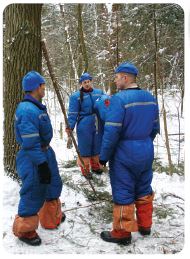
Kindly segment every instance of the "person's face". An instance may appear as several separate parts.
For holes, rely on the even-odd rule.
[[[92,81],[90,80],[84,80],[84,82],[83,80],[81,84],[83,88],[87,90],[91,88],[92,86]]]
[[[41,84],[37,89],[37,93],[40,99],[42,99],[45,95],[45,84]]]
[[[114,82],[115,82],[117,89],[124,89],[126,85],[127,81],[127,74],[117,73],[115,76]]]

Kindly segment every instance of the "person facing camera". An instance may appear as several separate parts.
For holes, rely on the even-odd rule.
[[[87,178],[92,179],[91,171],[96,174],[100,174],[103,172],[102,167],[99,163],[99,156],[101,144],[102,132],[99,118],[98,117],[94,108],[94,104],[99,97],[104,94],[102,90],[94,88],[92,84],[92,77],[89,73],[85,73],[80,76],[79,82],[81,86],[80,90],[71,95],[69,102],[69,109],[68,116],[69,128],[66,128],[66,131],[69,135],[72,130],[76,127],[78,146],[80,153],[85,165],[86,171],[78,157],[77,162],[81,169],[82,174]]]

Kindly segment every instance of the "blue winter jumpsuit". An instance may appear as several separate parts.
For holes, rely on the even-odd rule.
[[[75,129],[74,128],[77,123],[77,131],[78,145],[80,153],[82,157],[91,157],[99,154],[100,153],[102,130],[101,132],[99,121],[94,109],[94,104],[97,99],[103,94],[103,90],[93,88],[92,92],[83,92],[83,102],[80,101],[80,91],[75,92],[70,98],[69,105],[68,121],[71,129]]]
[[[130,89],[122,90],[112,97],[110,105],[106,115],[106,119],[100,156],[100,160],[105,161],[109,160],[110,170],[110,177],[114,204],[126,205],[134,203],[139,198],[148,195],[152,193],[151,183],[152,179],[152,166],[154,155],[153,140],[159,131],[158,106],[154,97],[147,91],[142,90],[139,88],[134,89]]]
[[[59,173],[56,159],[54,151],[49,145],[53,135],[51,123],[45,106],[29,95],[26,95],[23,101],[18,105],[15,116],[15,127],[16,139],[20,147],[19,151],[16,158],[16,165],[18,174],[22,181],[22,187],[20,191],[20,200],[18,210],[18,216],[23,217],[34,215],[38,213],[45,200],[57,199],[60,196],[62,188],[62,182]],[[47,162],[51,173],[51,184],[41,184],[39,180],[38,169],[38,165],[44,162]]]

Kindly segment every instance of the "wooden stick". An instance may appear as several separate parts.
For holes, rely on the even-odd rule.
[[[65,106],[63,102],[59,88],[55,74],[53,70],[53,68],[51,64],[45,41],[46,40],[42,40],[41,43],[43,54],[46,61],[49,72],[54,88],[57,95],[58,100],[60,104],[62,112],[63,113],[66,126],[66,127],[70,128],[67,117],[66,112]],[[70,134],[70,135],[72,139],[75,149],[84,169],[86,174],[88,174],[88,173],[83,160],[80,154],[76,141],[72,132],[72,130]],[[91,181],[89,181],[91,180],[86,178],[86,179],[89,183],[96,197],[97,197],[97,194],[93,185]]]
[[[90,207],[96,205],[103,203],[101,202],[105,202],[108,200],[104,200],[96,203],[92,203],[88,205],[81,206],[70,208],[72,209],[63,210],[64,213],[70,211],[79,209],[84,208]]]

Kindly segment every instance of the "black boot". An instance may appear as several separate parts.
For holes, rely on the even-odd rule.
[[[65,221],[66,217],[65,213],[63,211],[62,214],[61,223],[63,223]]]
[[[94,170],[96,169],[91,169],[92,171],[92,173],[94,173],[98,175],[102,174],[103,172],[103,170],[102,169],[98,169]]]
[[[139,227],[139,230],[138,230],[140,234],[144,236],[152,234],[151,233],[151,228],[149,228]]]
[[[57,227],[62,223],[65,221],[66,217],[65,213],[63,212],[62,211],[62,216],[61,221],[57,226]]]
[[[21,237],[18,239],[25,243],[32,246],[39,246],[41,243],[41,239],[37,234],[37,236],[32,238]]]
[[[120,244],[127,245],[131,244],[131,235],[128,237],[116,238],[111,236],[111,232],[109,231],[102,231],[100,235],[103,240],[107,242],[117,243]]]

